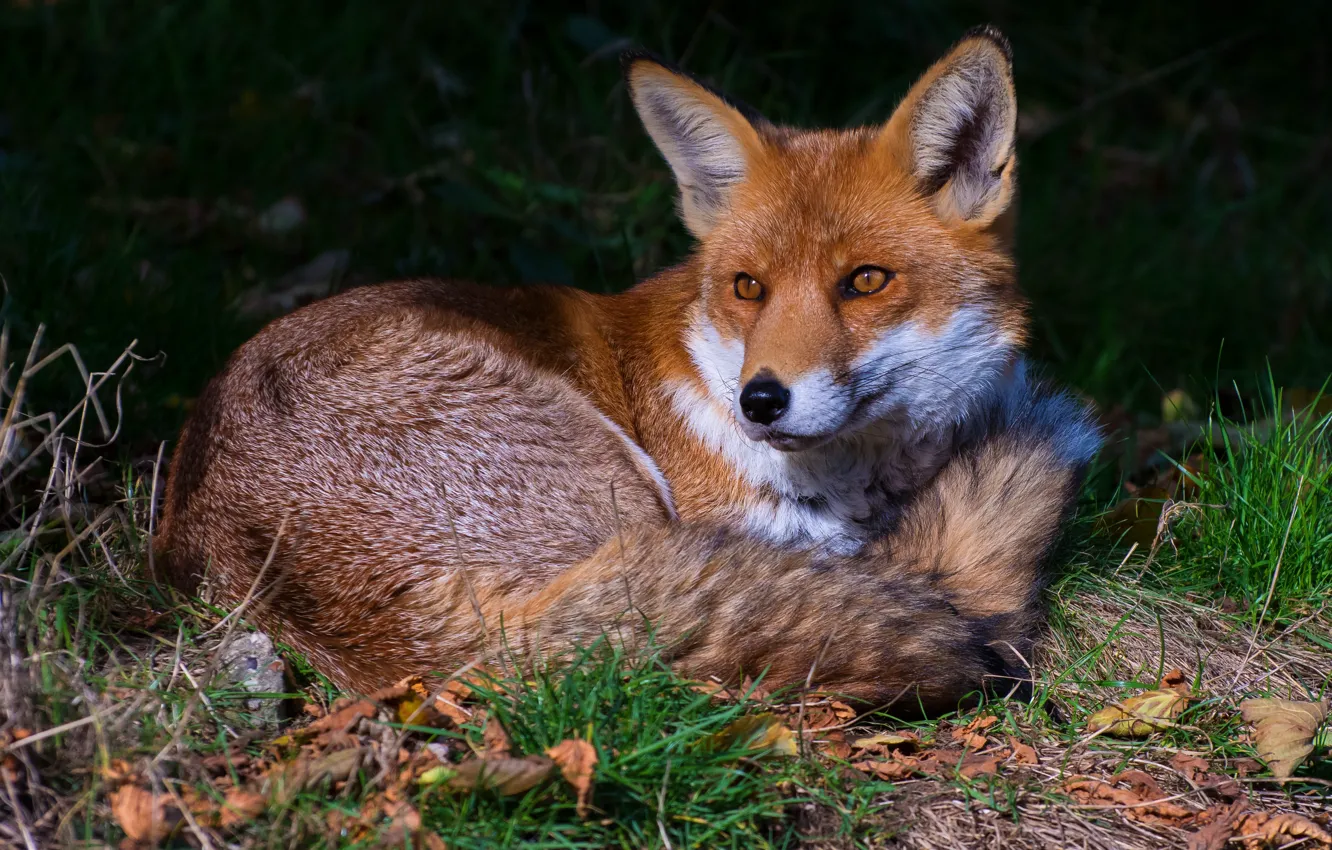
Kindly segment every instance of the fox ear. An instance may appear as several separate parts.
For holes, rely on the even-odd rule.
[[[693,236],[703,239],[727,208],[731,191],[744,179],[763,149],[759,134],[741,110],[704,85],[648,55],[630,52],[623,57],[625,75],[634,105],[651,138],[672,169],[680,192],[680,215]]]
[[[911,88],[883,131],[927,194],[932,195],[937,213],[944,221],[990,225],[1009,207],[1015,191],[1017,106],[1012,75],[1011,49],[1005,36],[989,26],[970,31]]]

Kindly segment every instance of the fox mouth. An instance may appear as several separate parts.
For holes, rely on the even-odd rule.
[[[765,444],[782,452],[793,453],[807,450],[822,445],[835,437],[837,432],[815,435],[798,435],[790,434],[771,429],[764,429],[761,433],[753,434],[746,434],[751,440]]]

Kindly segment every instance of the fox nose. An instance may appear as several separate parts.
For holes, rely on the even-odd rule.
[[[740,396],[740,406],[743,413],[748,420],[760,425],[769,425],[776,421],[786,410],[790,401],[790,391],[778,380],[765,376],[756,376],[745,385]]]

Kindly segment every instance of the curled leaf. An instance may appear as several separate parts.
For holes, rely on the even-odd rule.
[[[520,794],[536,786],[546,779],[555,764],[550,759],[539,756],[530,756],[523,758],[506,757],[473,759],[457,765],[452,776],[446,780],[447,787],[455,791],[489,790],[505,796]]]
[[[1184,709],[1189,699],[1188,694],[1175,687],[1161,690],[1148,691],[1129,698],[1121,703],[1108,706],[1093,714],[1088,720],[1088,731],[1095,733],[1101,733],[1115,737],[1137,738],[1170,728]]]
[[[485,754],[487,758],[501,757],[510,755],[512,747],[509,735],[498,718],[492,715],[488,717],[483,732],[483,742]]]
[[[156,794],[135,784],[125,784],[110,795],[110,803],[112,815],[128,838],[135,842],[147,844],[160,842],[170,836],[182,822],[182,815],[171,803],[170,797]]]
[[[294,760],[277,766],[270,771],[263,784],[264,791],[272,796],[279,804],[291,801],[301,791],[318,786],[324,782],[349,781],[361,763],[362,752],[358,748],[329,751],[319,756],[301,756]]]
[[[772,755],[795,756],[798,752],[794,734],[777,718],[770,714],[740,716],[720,731],[706,737],[697,746],[707,752],[722,752],[742,747]]]
[[[1288,778],[1314,749],[1314,736],[1329,714],[1327,702],[1305,702],[1276,699],[1252,699],[1242,702],[1240,707],[1244,720],[1254,725],[1254,739],[1258,754],[1276,778]]]
[[[880,750],[884,751],[899,750],[909,751],[920,745],[919,737],[913,733],[905,732],[901,733],[881,733],[871,736],[859,738],[852,742],[853,747],[864,750]]]
[[[577,792],[577,813],[580,818],[586,818],[592,791],[594,769],[598,761],[597,751],[590,742],[584,740],[568,739],[547,750],[547,754],[560,769],[564,778]]]

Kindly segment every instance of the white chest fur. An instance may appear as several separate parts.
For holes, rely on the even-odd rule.
[[[870,406],[873,418],[824,444],[801,452],[783,452],[745,437],[735,418],[733,399],[745,354],[739,342],[723,339],[706,320],[698,319],[685,340],[702,381],[682,381],[671,388],[673,404],[693,434],[728,463],[758,494],[737,507],[734,520],[757,536],[782,544],[817,547],[844,553],[854,552],[890,527],[904,501],[939,470],[954,448],[956,430],[977,401],[993,393],[1011,353],[1006,341],[995,337],[978,316],[962,311],[938,333],[928,333],[909,325],[889,331],[856,366],[867,384],[878,386],[891,374],[893,391],[879,394]]]
[[[711,450],[723,456],[735,471],[758,492],[756,497],[737,507],[737,520],[758,537],[784,544],[819,547],[846,554],[855,552],[885,529],[905,497],[936,472],[948,456],[952,445],[951,428],[913,434],[911,439],[882,439],[863,432],[799,453],[786,453],[748,439],[740,430],[729,410],[688,383],[675,386],[672,400],[694,434]]]

